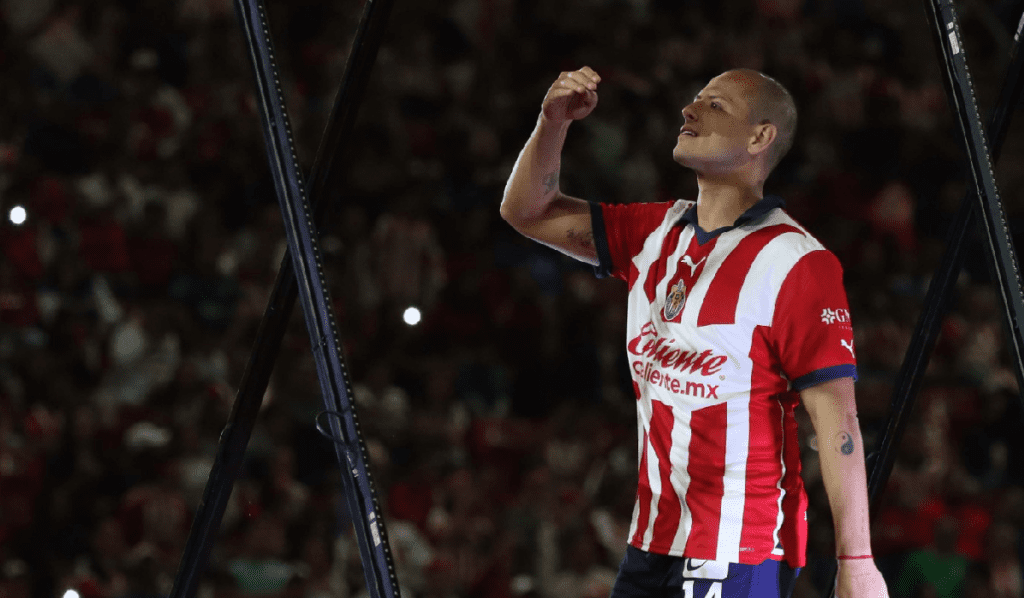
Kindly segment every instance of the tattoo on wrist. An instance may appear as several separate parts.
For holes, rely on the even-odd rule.
[[[836,450],[843,455],[851,455],[854,450],[854,441],[852,435],[846,432],[840,432],[836,437]]]
[[[550,193],[555,190],[558,186],[559,180],[559,171],[557,170],[550,173],[544,178],[543,183],[545,190],[545,194]]]
[[[583,249],[593,249],[595,246],[593,232],[588,230],[580,230],[570,229],[567,234],[567,238],[573,246]]]

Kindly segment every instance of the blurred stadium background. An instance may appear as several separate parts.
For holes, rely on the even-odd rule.
[[[635,416],[623,351],[624,286],[516,235],[497,215],[504,182],[537,117],[542,96],[559,71],[590,65],[604,77],[597,111],[571,130],[563,165],[563,189],[591,200],[618,202],[693,197],[694,179],[670,160],[681,108],[710,77],[732,66],[762,69],[790,87],[802,112],[797,142],[766,189],[786,198],[789,210],[839,256],[844,266],[860,361],[858,396],[864,435],[872,447],[888,416],[891,387],[964,188],[964,160],[947,106],[923,5],[879,0],[397,0],[346,157],[344,181],[322,243],[348,364],[405,596],[417,598],[598,598],[606,595],[622,552],[636,484]],[[0,597],[156,597],[168,592],[285,245],[266,162],[249,67],[231,3],[226,0],[0,0]],[[894,597],[1021,598],[1024,477],[1021,403],[984,254],[974,242],[874,528],[874,550]],[[199,596],[310,598],[364,595],[361,569],[344,511],[332,447],[313,427],[322,405],[304,323],[296,312]],[[268,10],[300,159],[307,169],[316,154],[362,7],[359,2],[270,1]],[[957,3],[980,107],[993,106],[1021,8],[1008,0],[971,0]],[[805,442],[804,474],[811,498],[809,562],[794,596],[823,596],[833,531],[813,449]],[[1024,211],[1024,137],[1013,127],[996,173],[1018,245]],[[415,325],[402,319],[410,306],[422,315]]]

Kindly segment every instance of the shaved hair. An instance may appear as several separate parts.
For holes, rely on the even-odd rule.
[[[766,152],[766,160],[769,170],[773,170],[792,147],[797,126],[797,110],[794,99],[788,90],[776,80],[754,69],[735,69],[728,72],[744,74],[759,84],[751,98],[751,122],[760,124],[769,123],[775,125],[777,130],[776,138]]]

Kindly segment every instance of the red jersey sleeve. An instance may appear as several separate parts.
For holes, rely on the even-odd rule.
[[[787,276],[777,298],[772,327],[774,345],[784,373],[791,382],[793,389],[799,391],[818,384],[843,377],[856,377],[856,364],[852,325],[846,294],[842,282],[842,268],[837,258],[829,251],[820,250],[809,253],[800,259]]]
[[[592,226],[599,259],[597,273],[598,277],[612,276],[628,281],[629,268],[632,258],[640,252],[646,239],[664,220],[667,211],[673,206],[675,202],[653,202],[647,203],[613,204],[591,203]]]

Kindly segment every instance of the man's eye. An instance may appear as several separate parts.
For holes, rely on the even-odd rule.
[[[712,101],[710,104],[711,107],[715,109],[719,109],[720,107],[718,102]]]

